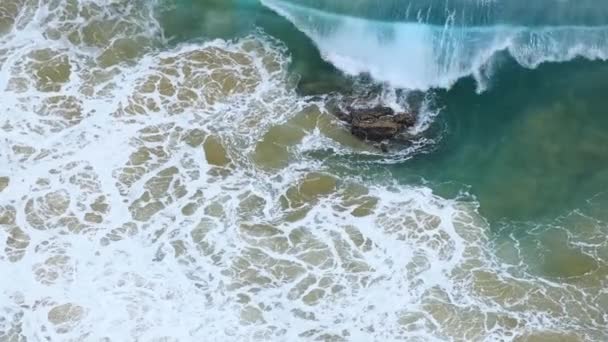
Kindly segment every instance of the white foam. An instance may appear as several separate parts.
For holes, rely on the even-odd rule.
[[[427,24],[422,21],[413,23],[383,22],[333,14],[297,5],[281,0],[263,0],[262,3],[289,20],[300,30],[310,37],[319,48],[322,57],[349,75],[369,74],[376,80],[399,88],[423,90],[434,88],[449,88],[459,79],[471,76],[476,79],[479,92],[485,89],[493,72],[493,59],[499,52],[506,51],[523,67],[534,68],[545,62],[565,62],[578,57],[604,60],[608,59],[608,27],[603,26],[587,27],[578,26],[534,27],[499,25],[484,27],[465,27],[454,25],[454,18],[450,15],[444,26]]]
[[[360,174],[345,175],[304,153],[321,148],[318,129],[310,132],[290,150],[288,165],[269,171],[257,165],[252,155],[268,130],[299,114],[308,104],[290,87],[285,48],[266,36],[250,36],[230,43],[222,40],[151,51],[135,59],[104,68],[95,63],[100,50],[42,38],[42,26],[34,22],[0,42],[8,47],[8,58],[0,70],[6,87],[14,77],[24,77],[26,86],[17,90],[2,89],[0,96],[0,122],[3,142],[0,152],[0,176],[9,176],[9,186],[0,193],[0,273],[6,277],[0,284],[0,339],[21,338],[28,340],[171,340],[188,341],[263,340],[284,341],[340,338],[353,341],[410,340],[514,339],[532,329],[552,329],[602,335],[593,330],[601,325],[576,314],[576,308],[598,309],[591,299],[574,306],[568,320],[544,304],[556,298],[573,299],[580,293],[568,287],[550,286],[531,276],[518,279],[505,274],[490,252],[485,223],[476,212],[476,204],[439,198],[429,188],[404,186],[389,180],[368,180]],[[35,72],[25,66],[32,51],[47,47],[69,56],[72,73],[59,92],[37,90]],[[231,162],[224,166],[212,165],[206,158],[196,133],[219,138]],[[80,103],[82,118],[74,121],[60,115],[68,105],[61,103],[57,112],[42,110],[41,102],[59,96],[72,96]],[[531,296],[530,303],[518,295],[519,307],[491,291],[499,287],[520,288],[522,294]],[[320,189],[298,191],[300,183],[321,178]],[[474,276],[480,269],[495,277],[484,287]],[[143,206],[161,203],[163,207],[152,214],[136,214]],[[199,96],[192,101],[178,91],[190,90]],[[163,77],[177,90],[172,92],[160,86]],[[157,37],[159,32],[143,30],[140,34]],[[189,213],[183,209],[194,202],[198,207]],[[100,219],[90,219],[95,206]],[[354,154],[356,148],[340,146]],[[41,38],[34,42],[21,36]],[[252,225],[266,225],[260,231]],[[156,27],[151,22],[140,27]]]

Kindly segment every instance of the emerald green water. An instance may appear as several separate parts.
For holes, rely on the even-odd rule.
[[[556,64],[545,64],[533,70],[523,68],[507,56],[502,56],[488,90],[478,95],[473,79],[463,79],[449,90],[434,91],[434,108],[441,108],[441,113],[426,134],[434,138],[441,137],[436,144],[410,159],[390,166],[369,164],[359,170],[367,176],[378,174],[384,177],[386,168],[397,181],[407,184],[423,184],[432,188],[438,194],[450,198],[466,193],[478,201],[480,213],[488,220],[498,245],[506,241],[506,246],[520,244],[524,247],[511,262],[516,263],[523,258],[535,273],[559,276],[582,274],[596,267],[595,261],[571,246],[571,241],[554,231],[556,226],[568,234],[577,227],[561,224],[560,218],[572,212],[588,208],[590,199],[602,194],[608,182],[608,115],[605,96],[608,92],[608,64],[581,60]],[[261,29],[286,45],[292,58],[292,72],[300,77],[299,90],[302,94],[321,94],[332,91],[348,90],[350,80],[321,58],[313,43],[289,22],[255,3],[240,4],[223,1],[181,1],[174,12],[166,14],[167,34],[179,41],[202,37],[230,38]],[[572,261],[569,267],[562,267],[565,259]],[[512,251],[503,253],[508,262]],[[547,260],[563,260],[555,265]]]
[[[578,59],[563,63],[548,63],[532,69],[522,67],[506,54],[502,54],[498,59],[487,90],[478,94],[474,78],[463,78],[448,90],[430,90],[433,100],[431,108],[441,110],[431,127],[423,134],[437,141],[405,161],[386,164],[381,156],[339,156],[329,150],[312,156],[329,165],[339,174],[358,174],[364,178],[410,185],[425,185],[442,197],[477,202],[482,215],[489,223],[489,234],[496,248],[495,252],[501,261],[514,266],[513,273],[529,272],[553,279],[575,277],[600,270],[598,277],[603,277],[608,250],[580,246],[598,243],[598,232],[606,232],[608,205],[605,193],[608,182],[608,92],[608,63]],[[343,74],[323,59],[313,41],[287,20],[254,1],[181,0],[173,3],[175,7],[160,16],[165,33],[174,43],[217,38],[230,39],[261,30],[284,44],[291,58],[290,72],[299,79],[298,92],[303,95],[327,94],[333,92],[351,93],[354,79]]]
[[[299,90],[303,95],[324,94],[332,91],[349,90],[352,83],[330,64],[322,59],[313,42],[289,22],[263,6],[256,0],[173,0],[161,2],[160,18],[166,37],[176,44],[181,42],[204,39],[231,39],[244,36],[260,30],[274,37],[287,46],[292,60],[290,67],[292,71],[299,79]]]
[[[608,114],[605,95],[608,90],[608,66],[604,63],[594,63],[581,60],[565,64],[546,64],[535,70],[525,70],[507,60],[493,80],[492,88],[481,94],[476,94],[470,80],[464,80],[449,91],[438,94],[437,105],[444,108],[439,119],[445,130],[443,138],[435,150],[395,167],[395,175],[418,175],[434,183],[454,183],[451,187],[466,189],[480,200],[480,211],[490,220],[536,220],[552,218],[585,205],[590,198],[603,191],[608,179]]]
[[[598,0],[537,0],[532,6],[523,0],[118,0],[0,1],[0,255],[0,274],[11,275],[12,281],[0,282],[0,341],[70,340],[131,341],[526,341],[608,341],[608,112],[608,27],[605,23],[608,6]],[[337,103],[351,104],[354,99],[367,107],[380,103],[420,109],[421,125],[406,132],[416,136],[387,144],[388,151],[352,136],[348,126],[330,113]]]
[[[400,182],[430,185],[439,195],[452,196],[465,191],[479,200],[481,213],[491,222],[529,222],[550,220],[585,206],[590,198],[603,192],[608,180],[608,117],[605,95],[608,91],[608,67],[607,63],[578,60],[565,63],[545,64],[533,70],[522,68],[507,56],[501,56],[488,90],[478,95],[472,79],[463,79],[449,90],[432,91],[435,108],[441,108],[441,113],[428,134],[436,138],[439,131],[441,138],[427,153],[421,153],[406,161],[387,167]],[[349,90],[352,81],[322,59],[312,41],[289,22],[254,1],[178,0],[166,4],[160,16],[167,37],[176,43],[192,40],[218,38],[229,39],[249,34],[260,29],[285,44],[292,59],[291,67],[293,74],[300,78],[298,90],[305,95]],[[366,172],[374,173],[373,168],[366,168]],[[379,164],[378,169],[385,170],[384,164]]]

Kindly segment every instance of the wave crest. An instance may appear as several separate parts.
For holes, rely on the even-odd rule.
[[[592,60],[608,60],[608,26],[550,26],[534,27],[499,24],[491,26],[462,26],[455,15],[448,16],[444,25],[429,24],[422,20],[415,22],[385,22],[334,14],[277,0],[262,0],[263,4],[289,20],[300,30],[312,39],[319,49],[322,57],[349,75],[369,74],[376,80],[401,88],[424,90],[435,88],[449,88],[459,79],[472,76],[476,79],[479,91],[486,89],[493,70],[495,55],[506,50],[522,67],[535,68],[544,62],[566,62],[580,57]]]

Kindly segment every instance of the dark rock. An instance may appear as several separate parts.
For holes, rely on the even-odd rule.
[[[392,138],[406,128],[414,125],[416,120],[415,114],[411,113],[396,113],[389,107],[378,106],[378,107],[359,109],[347,108],[347,113],[343,112],[336,114],[338,118],[351,124],[351,133],[360,138],[373,141],[380,141]]]
[[[340,120],[346,122],[350,124],[352,121],[352,117],[350,113],[351,112],[344,111],[338,108],[335,109],[331,112]]]

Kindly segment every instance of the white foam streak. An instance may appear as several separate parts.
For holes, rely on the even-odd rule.
[[[299,140],[287,134],[264,146],[264,140],[295,118],[302,119],[306,108],[321,118],[304,99],[298,97],[290,81],[285,47],[261,34],[230,42],[219,40],[156,50],[159,32],[140,28],[156,27],[148,15],[136,16],[134,30],[152,41],[143,54],[110,63],[100,57],[108,51],[64,40],[39,39],[44,26],[31,23],[3,38],[0,47],[8,50],[1,72],[0,107],[0,177],[9,177],[8,185],[0,193],[0,275],[10,275],[0,282],[0,340],[103,341],[148,340],[209,341],[381,340],[514,339],[525,334],[531,324],[537,329],[594,330],[595,324],[573,314],[567,322],[558,319],[560,313],[538,304],[554,298],[576,298],[568,287],[554,289],[532,277],[514,279],[501,274],[501,267],[490,252],[486,225],[473,203],[442,199],[426,188],[363,179],[358,174],[345,175],[306,153],[328,147],[317,124]],[[49,62],[55,70],[70,65],[67,79],[50,72],[51,82],[36,76]],[[286,163],[270,167],[254,157],[263,146],[270,149],[269,156]],[[475,271],[486,270],[488,286],[479,289]],[[525,301],[525,294],[533,297],[528,304],[515,309],[510,300]],[[340,148],[355,154],[362,150],[343,144]],[[56,59],[35,52],[49,48]],[[492,290],[503,287],[514,290],[505,294]],[[492,329],[484,324],[490,318],[497,322]]]
[[[422,20],[416,23],[382,22],[332,14],[278,0],[261,0],[264,4],[290,21],[313,40],[320,50],[322,57],[349,75],[369,74],[376,80],[400,88],[422,90],[434,88],[449,88],[460,79],[471,76],[475,78],[480,92],[486,88],[492,73],[493,59],[499,52],[507,51],[522,67],[535,68],[546,62],[565,62],[579,57],[596,60],[608,60],[608,27],[595,27],[565,26],[535,28],[500,25],[485,27],[463,27],[454,25],[450,16],[443,27],[427,24]]]

